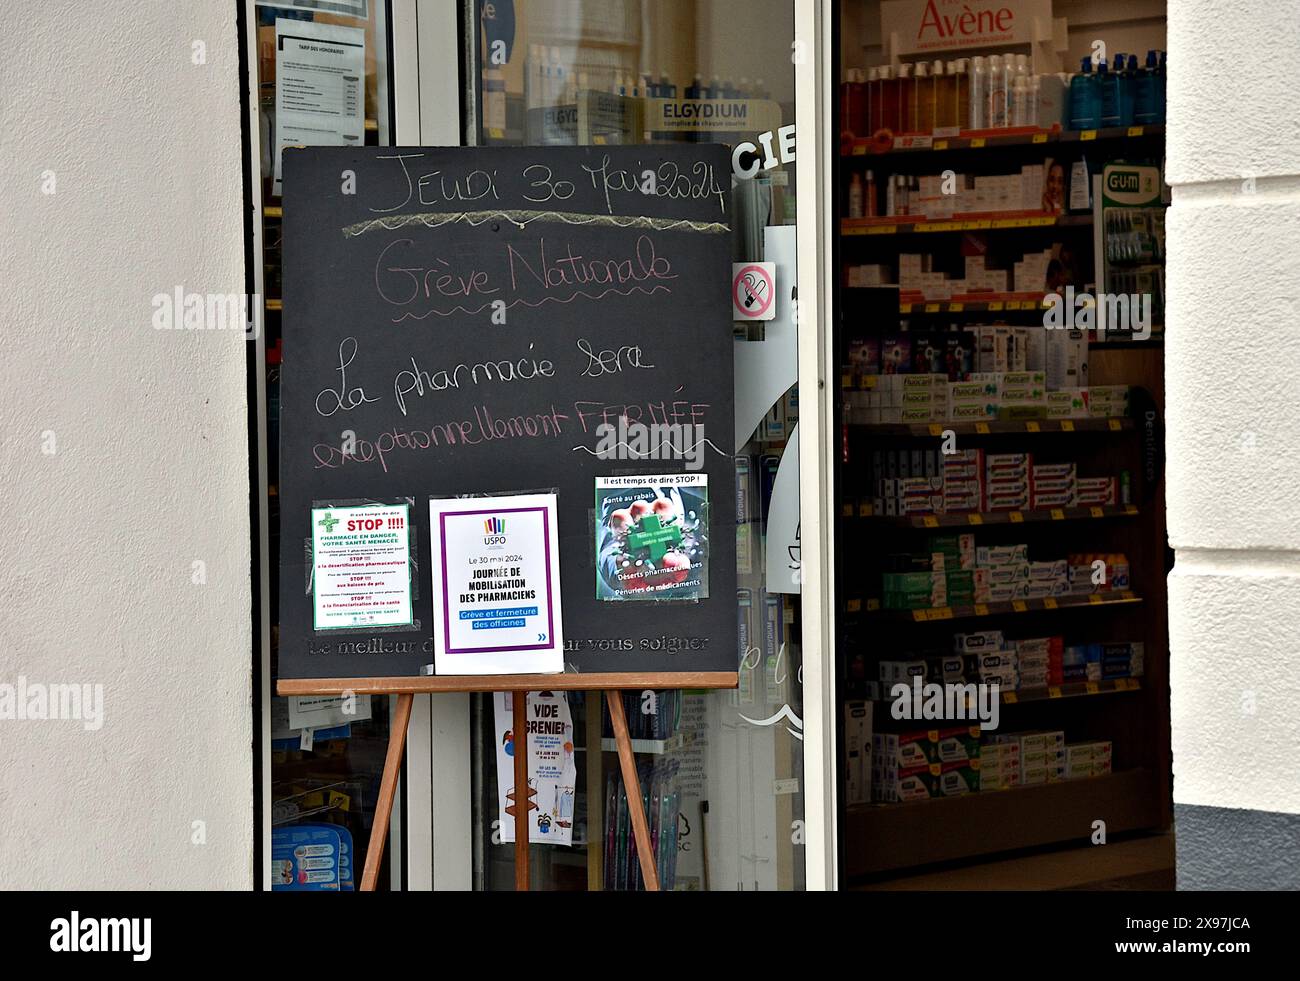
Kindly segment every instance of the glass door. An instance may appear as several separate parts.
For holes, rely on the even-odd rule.
[[[277,551],[279,539],[279,382],[281,362],[281,150],[294,145],[393,145],[396,141],[393,83],[393,11],[409,5],[378,0],[286,0],[278,4],[247,0],[242,4],[249,140],[249,267],[256,303],[252,316],[250,371],[256,388],[254,466],[258,476],[258,642],[255,654],[258,685],[261,861],[263,888],[291,891],[349,891],[355,887],[365,861],[389,732],[390,698],[365,694],[343,699],[275,696],[278,668]],[[396,810],[379,882],[381,889],[401,888],[403,835],[401,812]],[[303,849],[313,849],[316,857],[303,861]]]
[[[789,0],[763,0],[742,6],[711,0],[469,0],[461,9],[467,36],[463,140],[470,145],[574,145],[721,142],[732,148],[733,261],[755,267],[748,288],[759,305],[772,307],[771,319],[739,318],[733,326],[736,374],[737,625],[738,691],[636,691],[624,695],[665,890],[792,890],[806,887],[807,809],[826,806],[805,796],[800,522],[799,419],[794,123],[796,78],[795,5]],[[500,758],[492,695],[433,698],[430,708],[434,887],[508,890],[514,884],[514,849],[500,840],[497,772]],[[575,693],[567,696],[578,775],[571,846],[535,845],[530,851],[534,889],[640,889],[609,721],[600,694]],[[421,104],[436,97],[421,60]]]

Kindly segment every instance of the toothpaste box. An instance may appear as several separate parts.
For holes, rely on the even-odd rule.
[[[911,494],[919,494],[926,495],[943,490],[944,484],[943,478],[939,477],[921,477],[885,478],[880,481],[882,496],[903,496]]]
[[[983,483],[977,478],[955,478],[945,475],[943,489],[946,495],[967,496],[973,494],[977,496],[980,492]]]
[[[951,421],[987,421],[998,418],[999,404],[995,402],[987,402],[977,404],[949,403],[947,418]]]
[[[1065,492],[1073,493],[1077,488],[1076,479],[1074,473],[1057,476],[1045,476],[1035,473],[1030,476],[1030,489],[1037,493],[1047,494]]]
[[[1067,479],[1072,480],[1077,477],[1077,465],[1073,463],[1047,464],[1041,464],[1035,463],[1031,469],[1032,480],[1036,483],[1047,480]]]
[[[1020,758],[1020,748],[1018,742],[986,742],[981,749],[981,768],[1013,765],[1018,767]]]
[[[966,654],[975,654],[994,651],[1000,651],[1004,645],[1004,636],[1001,630],[987,630],[954,635],[954,652]]]
[[[1027,598],[1028,582],[1016,582],[1003,585],[994,585],[987,587],[987,600],[977,600],[977,602],[988,602],[992,603],[1007,602]]]
[[[1020,470],[1032,464],[1032,453],[1007,453],[995,454],[989,453],[985,455],[986,469],[991,472],[1004,469]]]
[[[1017,493],[1008,493],[986,492],[984,500],[984,510],[989,511],[1023,510],[1029,507],[1029,495],[1026,491]]]
[[[980,792],[991,792],[1011,789],[1021,784],[1020,772],[1018,766],[1013,769],[1005,769],[985,770],[981,765],[980,778]]]
[[[1046,374],[1042,371],[1010,371],[1003,374],[1001,380],[1001,390],[1012,388],[1046,388]]]
[[[962,764],[973,763],[977,767],[981,748],[979,726],[950,726],[940,729],[877,733],[874,740],[879,762],[878,769],[885,773],[895,769],[900,771],[923,766],[928,767],[955,763]]]
[[[961,683],[965,681],[965,661],[961,654],[951,654],[949,655],[927,655],[925,659],[927,667],[926,677],[946,683]]]
[[[882,771],[872,775],[873,800],[883,803],[903,802],[928,799],[932,797],[932,780],[928,766],[904,770]]]
[[[1112,505],[1117,503],[1117,487],[1114,478],[1100,478],[1100,483],[1093,483],[1091,479],[1080,478],[1077,483],[1077,498],[1080,506],[1103,505]]]
[[[1049,561],[1036,561],[1027,563],[1027,577],[1031,582],[1047,580],[1060,580],[1068,583],[1068,564],[1066,559]]]
[[[937,797],[952,797],[977,792],[981,789],[981,771],[978,766],[951,764],[942,767],[939,775],[933,779],[933,795]]]
[[[928,751],[928,738],[926,732],[910,732],[906,733],[873,733],[873,757],[879,772],[887,776],[892,773],[921,768],[928,768],[933,761]]]
[[[904,682],[910,683],[913,677],[926,678],[926,662],[922,659],[911,659],[907,660],[883,660],[879,662],[879,677],[882,682],[889,684]]]
[[[1025,585],[1025,598],[1032,599],[1042,599],[1066,596],[1070,594],[1070,588],[1067,582],[1062,581],[1058,582],[1030,582]]]
[[[942,475],[946,485],[955,481],[971,481],[978,485],[982,483],[983,474],[982,469],[978,464],[954,464],[945,462]]]
[[[1047,783],[1047,770],[1045,765],[1040,763],[1036,764],[1022,763],[1021,772],[1021,780],[1023,785],[1035,785]]]
[[[1050,656],[1054,654],[1059,657],[1063,650],[1063,638],[1056,636],[1051,637],[1018,639],[1013,642],[1019,655],[1023,657],[1037,655]]]
[[[948,396],[951,404],[981,404],[987,401],[996,401],[998,393],[998,386],[995,382],[991,384],[973,381],[951,383],[948,387]]]
[[[980,511],[982,504],[980,494],[971,494],[969,495],[945,495],[942,504],[942,512],[951,514]]]
[[[975,568],[975,555],[974,534],[968,534],[930,536],[929,547],[932,553],[941,553],[945,560],[945,568],[968,570]]]
[[[978,546],[975,550],[975,562],[977,567],[1004,565],[1011,563],[1024,563],[1028,562],[1027,549],[1027,544],[1016,544],[1012,545],[988,546]]]
[[[928,591],[934,588],[945,586],[944,572],[887,572],[882,574],[883,588],[886,593],[893,592],[906,593]]]
[[[1017,662],[1017,656],[1015,651],[1000,651],[984,653],[977,655],[977,668],[982,677],[986,673],[1002,670],[1015,670]]]
[[[1029,497],[1029,507],[1034,510],[1041,510],[1055,508],[1076,507],[1078,499],[1073,490],[1068,490],[1052,492],[1047,491],[1031,490]]]
[[[981,566],[976,568],[975,572],[974,585],[998,586],[1028,581],[1029,562],[1008,562],[1002,564]]]
[[[981,755],[981,731],[977,725],[972,727],[955,727],[929,732],[930,750],[931,761],[945,764],[973,762],[977,768]]]
[[[1047,392],[1047,410],[1049,418],[1086,418],[1090,415],[1087,389],[1076,388]]]
[[[1064,732],[1059,730],[1028,730],[995,734],[989,739],[993,744],[1015,743],[1019,745],[1022,760],[1036,755],[1040,758],[1047,752],[1063,754],[1065,745]]]
[[[887,517],[892,514],[901,515],[920,514],[941,511],[943,498],[940,494],[930,496],[919,496],[903,498],[885,498],[886,512]]]

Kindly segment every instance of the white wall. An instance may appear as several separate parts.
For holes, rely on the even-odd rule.
[[[1247,809],[1283,815],[1300,815],[1300,782],[1294,776],[1300,742],[1296,706],[1300,701],[1300,496],[1294,484],[1300,461],[1300,302],[1300,134],[1291,82],[1300,72],[1300,1],[1264,4],[1239,0],[1179,0],[1169,6],[1170,49],[1168,167],[1174,202],[1168,217],[1168,315],[1167,350],[1169,534],[1178,556],[1170,580],[1171,674],[1175,803],[1180,806]],[[1232,833],[1203,838],[1221,851],[1233,848]],[[1179,814],[1179,882],[1184,877],[1183,816]],[[1292,846],[1276,857],[1299,870]],[[1226,51],[1250,51],[1249,58],[1222,61]]]
[[[0,426],[4,449],[3,496],[9,530],[0,537],[5,642],[0,645],[0,682],[102,684],[105,722],[96,732],[75,721],[0,720],[0,887],[252,887],[250,547],[244,339],[241,331],[157,331],[150,298],[161,292],[243,293],[244,283],[238,52],[234,4],[116,0],[108,5],[49,0],[25,5],[7,21],[0,70],[0,170],[5,180],[0,240]],[[192,64],[193,42],[206,43],[206,64]],[[192,844],[195,821],[206,822],[206,844]],[[195,561],[206,563],[206,585],[193,582]],[[43,194],[43,172],[54,172],[55,194]]]

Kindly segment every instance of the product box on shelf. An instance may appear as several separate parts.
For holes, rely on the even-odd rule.
[[[873,799],[882,803],[905,802],[963,795],[980,791],[980,771],[977,767],[959,762],[930,765],[889,771],[883,770],[873,775]]]
[[[911,769],[916,767],[955,763],[970,763],[980,758],[981,736],[978,726],[950,726],[945,728],[925,730],[909,730],[898,732],[873,732],[874,758],[878,770],[884,773]]]
[[[872,715],[873,703],[865,700],[856,700],[845,703],[846,803],[850,805],[868,803],[871,799],[872,750]]]
[[[1066,388],[1058,390],[1049,390],[1046,397],[1047,405],[1047,418],[1089,418],[1088,390],[1084,388]]]
[[[987,630],[981,631],[955,634],[953,649],[956,653],[969,654],[980,654],[1002,650],[1005,642],[1003,632],[999,630]]]
[[[1087,332],[1073,329],[1047,331],[1047,352],[1046,379],[1048,388],[1056,391],[1088,388],[1088,341]]]

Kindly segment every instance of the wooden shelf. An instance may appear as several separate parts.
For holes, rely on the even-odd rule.
[[[1092,215],[1058,215],[1024,212],[961,216],[948,219],[913,219],[906,217],[841,218],[841,234],[846,237],[917,233],[935,233],[1036,228],[1087,227],[1092,225]]]
[[[910,154],[1059,144],[1163,136],[1166,124],[1151,124],[1141,126],[1111,127],[1082,131],[1058,129],[1054,130],[1027,127],[1014,129],[964,130],[955,136],[935,136],[927,134],[902,134],[841,140],[841,156],[846,159]]]
[[[1161,826],[1161,814],[1151,770],[1134,769],[1104,776],[971,794],[963,796],[893,804],[857,805],[846,808],[843,832],[843,859],[845,876],[857,876],[1063,842],[1089,843],[1095,820],[1104,819],[1108,835]]]
[[[1005,705],[1108,695],[1138,691],[1142,688],[1141,677],[1127,677],[1093,681],[1077,681],[1057,685],[1000,692],[1000,701]],[[887,712],[895,698],[882,694],[865,696],[866,700],[876,703],[876,712]],[[955,721],[936,723],[940,725],[958,725],[963,723]],[[887,690],[887,683],[880,683],[879,692]],[[850,695],[850,698],[865,697]]]
[[[1044,294],[1008,293],[993,294],[962,294],[950,300],[899,302],[899,315],[944,315],[956,313],[983,314],[993,312],[1023,311],[1038,312],[1048,307]]]
[[[845,611],[850,614],[865,611],[872,618],[913,622],[947,621],[1074,609],[1101,607],[1108,608],[1141,603],[1143,599],[1129,590],[1045,598],[1013,600],[970,605],[911,609],[884,609],[876,599],[847,601]]]
[[[1141,690],[1141,678],[1118,678],[1098,681],[1071,682],[1060,685],[1026,689],[1001,693],[1002,704],[1013,704],[1083,697],[1090,697]]]
[[[1133,419],[1126,417],[1090,418],[1071,419],[993,420],[986,422],[957,421],[921,423],[848,424],[851,429],[868,435],[889,436],[939,437],[949,430],[960,435],[1041,434],[1071,432],[1095,432],[1133,430]]]
[[[845,506],[842,517],[867,519],[909,528],[960,528],[996,525],[1061,521],[1098,520],[1136,516],[1139,512],[1135,504],[1073,507],[1033,510],[927,515],[887,516],[870,513],[870,504],[859,505],[856,509],[850,504]]]

